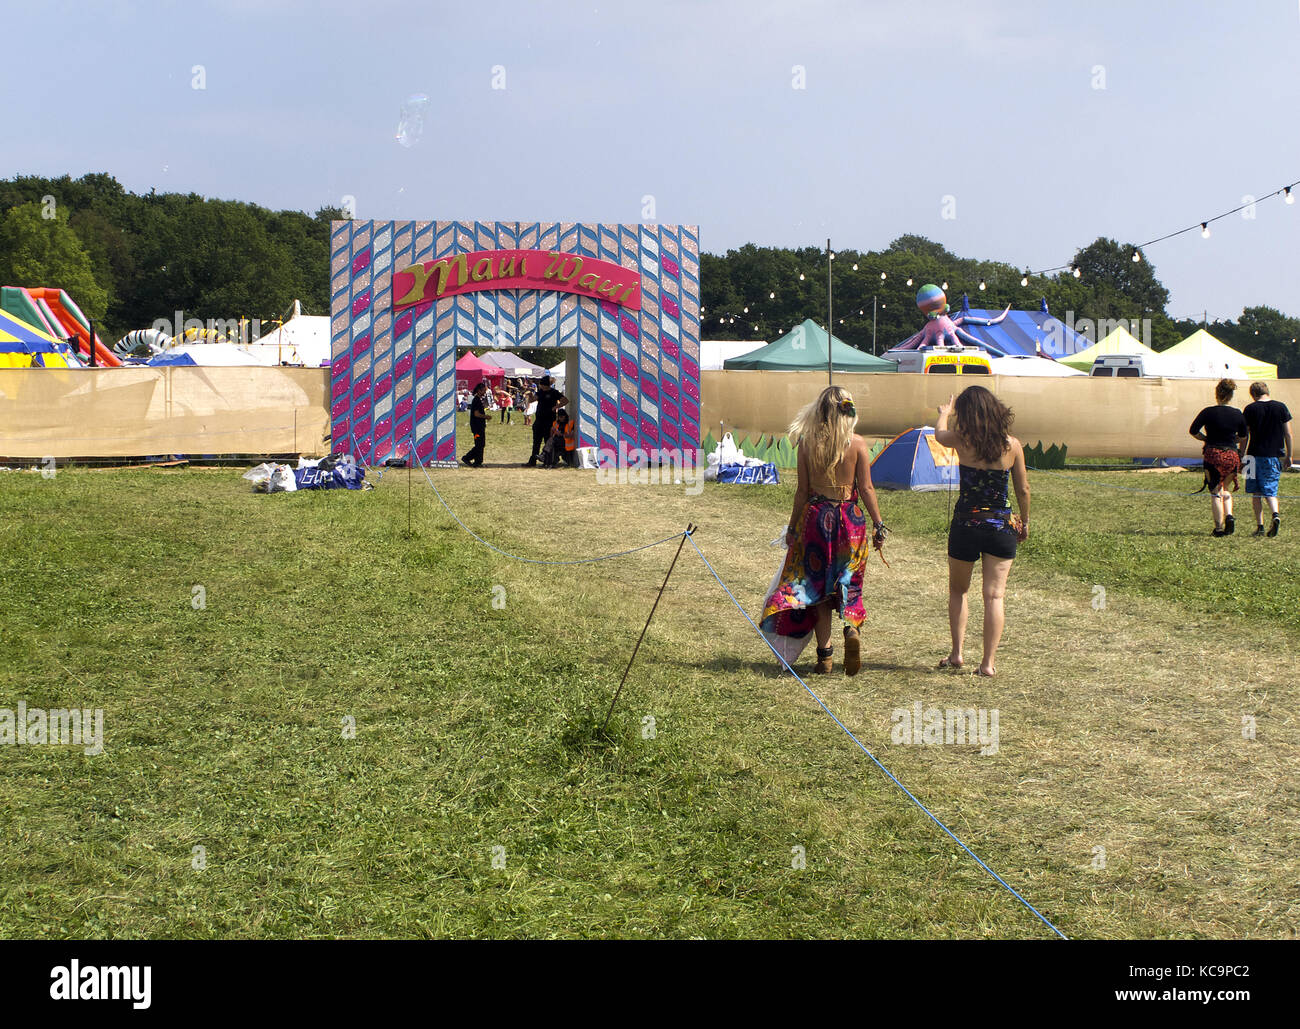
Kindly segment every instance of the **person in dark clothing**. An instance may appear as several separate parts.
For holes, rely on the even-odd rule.
[[[537,465],[539,452],[549,437],[553,426],[556,408],[565,401],[564,395],[552,387],[552,378],[548,375],[542,377],[536,396],[536,409],[533,425],[533,443],[531,456],[525,465],[532,468]]]
[[[485,399],[487,387],[485,382],[481,381],[474,387],[470,409],[470,426],[474,441],[474,447],[461,458],[461,463],[469,467],[482,467],[483,463],[487,417]]]
[[[1216,405],[1204,408],[1196,417],[1189,430],[1190,434],[1204,443],[1203,452],[1205,483],[1210,492],[1214,525],[1213,536],[1220,537],[1232,534],[1235,530],[1231,493],[1225,488],[1230,484],[1234,492],[1238,487],[1238,477],[1241,465],[1240,456],[1245,447],[1248,427],[1242,412],[1229,404],[1237,387],[1235,381],[1225,378],[1216,385]]]
[[[1266,383],[1258,381],[1249,386],[1253,401],[1244,408],[1243,415],[1250,431],[1246,451],[1246,490],[1251,496],[1257,526],[1254,536],[1276,537],[1281,527],[1277,496],[1281,469],[1291,467],[1293,454],[1292,416],[1285,404],[1272,400]],[[1266,502],[1272,515],[1271,527],[1265,532],[1263,510]]]

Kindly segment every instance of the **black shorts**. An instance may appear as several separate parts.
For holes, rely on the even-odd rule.
[[[984,525],[973,527],[965,525],[954,520],[950,527],[948,546],[948,557],[965,562],[975,562],[984,554],[997,558],[1013,559],[1016,555],[1018,543],[1016,535],[1007,529]]]

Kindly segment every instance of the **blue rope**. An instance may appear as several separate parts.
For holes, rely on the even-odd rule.
[[[766,638],[713,567],[692,538],[688,536],[688,540],[705,565],[736,607],[786,669],[844,732],[909,799],[983,868],[991,876],[1062,939],[1069,939],[1060,930],[982,860],[894,776],[856,737],[837,717],[779,653]]]
[[[657,541],[619,552],[596,557],[561,561],[535,559],[519,556],[503,550],[480,536],[467,526],[447,503],[433,481],[413,447],[410,454],[416,461],[441,504],[451,516],[468,534],[488,548],[510,559],[525,563],[544,565],[576,565],[599,562],[627,555],[652,548],[682,537],[685,533],[679,532]]]

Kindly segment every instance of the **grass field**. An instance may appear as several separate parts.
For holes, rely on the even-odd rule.
[[[3,474],[0,487],[0,708],[103,707],[105,753],[90,757],[77,747],[0,746],[0,935],[8,937],[1047,937],[1051,932],[921,814],[776,663],[687,545],[604,738],[597,731],[677,543],[591,566],[515,563],[481,546],[453,523],[416,470],[409,539],[407,472],[390,469],[373,492],[258,496],[229,468]],[[863,673],[809,680],[830,708],[937,816],[1070,937],[1296,937],[1300,874],[1296,657],[1300,520],[1275,540],[1209,539],[1209,506],[1191,473],[1033,473],[1033,537],[1011,573],[1007,632],[994,681],[932,670],[946,649],[945,496],[882,494],[891,568],[869,565]],[[752,615],[782,554],[768,545],[788,518],[792,487],[595,486],[592,472],[520,468],[527,430],[489,424],[487,469],[432,472],[447,501],[481,536],[524,557],[564,559],[616,551],[699,524],[696,541]],[[1000,749],[893,744],[891,712],[918,703],[998,710]],[[977,659],[981,612],[974,591],[968,653]]]

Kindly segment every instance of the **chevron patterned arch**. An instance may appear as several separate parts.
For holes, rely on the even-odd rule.
[[[408,455],[411,440],[421,463],[456,466],[454,367],[458,348],[494,347],[503,336],[514,347],[577,347],[579,354],[577,383],[566,383],[571,406],[577,404],[579,443],[619,453],[636,448],[700,450],[700,272],[698,227],[677,225],[351,220],[331,223],[331,422],[334,453],[349,452],[371,464]],[[640,273],[641,311],[629,310],[603,300],[542,290],[505,289],[447,297],[393,314],[392,274],[412,264],[477,250],[543,249],[614,262]]]

